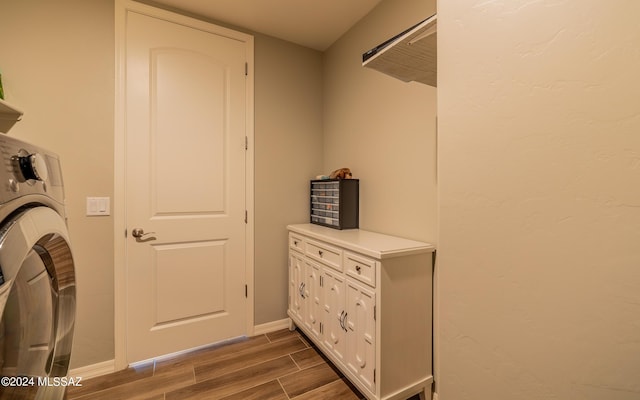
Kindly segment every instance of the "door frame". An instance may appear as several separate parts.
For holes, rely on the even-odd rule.
[[[245,122],[247,141],[247,148],[245,162],[245,199],[247,212],[245,256],[245,272],[247,288],[246,332],[249,337],[254,333],[254,154],[253,147],[254,143],[254,39],[252,35],[217,26],[211,23],[129,0],[115,0],[115,85],[114,158],[114,205],[113,209],[114,227],[114,344],[115,348],[114,361],[115,371],[128,367],[126,352],[126,285],[127,261],[125,232],[126,228],[126,133],[125,129],[126,105],[125,53],[126,45],[126,12],[132,11],[245,42],[248,67],[246,91],[246,118]]]

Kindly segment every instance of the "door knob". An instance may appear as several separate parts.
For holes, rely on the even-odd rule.
[[[134,228],[132,231],[132,236],[138,240],[144,240],[145,236],[154,235],[155,233],[156,232],[151,232],[145,233],[143,229],[141,228]]]

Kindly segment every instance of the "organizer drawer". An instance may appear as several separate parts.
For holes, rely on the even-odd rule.
[[[325,243],[308,240],[306,242],[306,252],[307,256],[323,263],[339,271],[343,271],[342,260],[342,256],[343,252],[340,248],[334,247]]]
[[[303,253],[305,248],[305,243],[303,237],[297,235],[290,232],[289,237],[289,248],[294,249]]]
[[[376,271],[378,262],[376,260],[368,258],[364,256],[345,251],[344,256],[344,266],[346,274],[370,286],[375,287],[376,285]]]
[[[309,218],[311,223],[325,226],[336,229],[353,229],[358,227],[359,221],[359,180],[355,179],[335,179],[333,180],[314,180],[310,181],[310,214]]]
[[[321,225],[332,227],[339,227],[339,219],[335,218],[327,217],[323,217],[316,215],[312,214],[311,217],[311,222],[314,223]]]

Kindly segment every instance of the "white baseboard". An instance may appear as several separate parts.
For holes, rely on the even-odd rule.
[[[268,333],[283,329],[289,329],[290,319],[286,317],[285,319],[274,321],[259,325],[254,326],[254,335],[259,335]]]
[[[115,359],[106,361],[90,365],[73,369],[69,371],[68,376],[73,377],[82,377],[83,379],[87,379],[104,375],[115,372]]]

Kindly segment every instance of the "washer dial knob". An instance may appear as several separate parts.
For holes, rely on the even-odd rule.
[[[26,180],[33,179],[33,180],[46,181],[48,178],[48,170],[46,162],[43,156],[38,153],[34,153],[26,156],[18,156],[20,169],[23,175]]]

